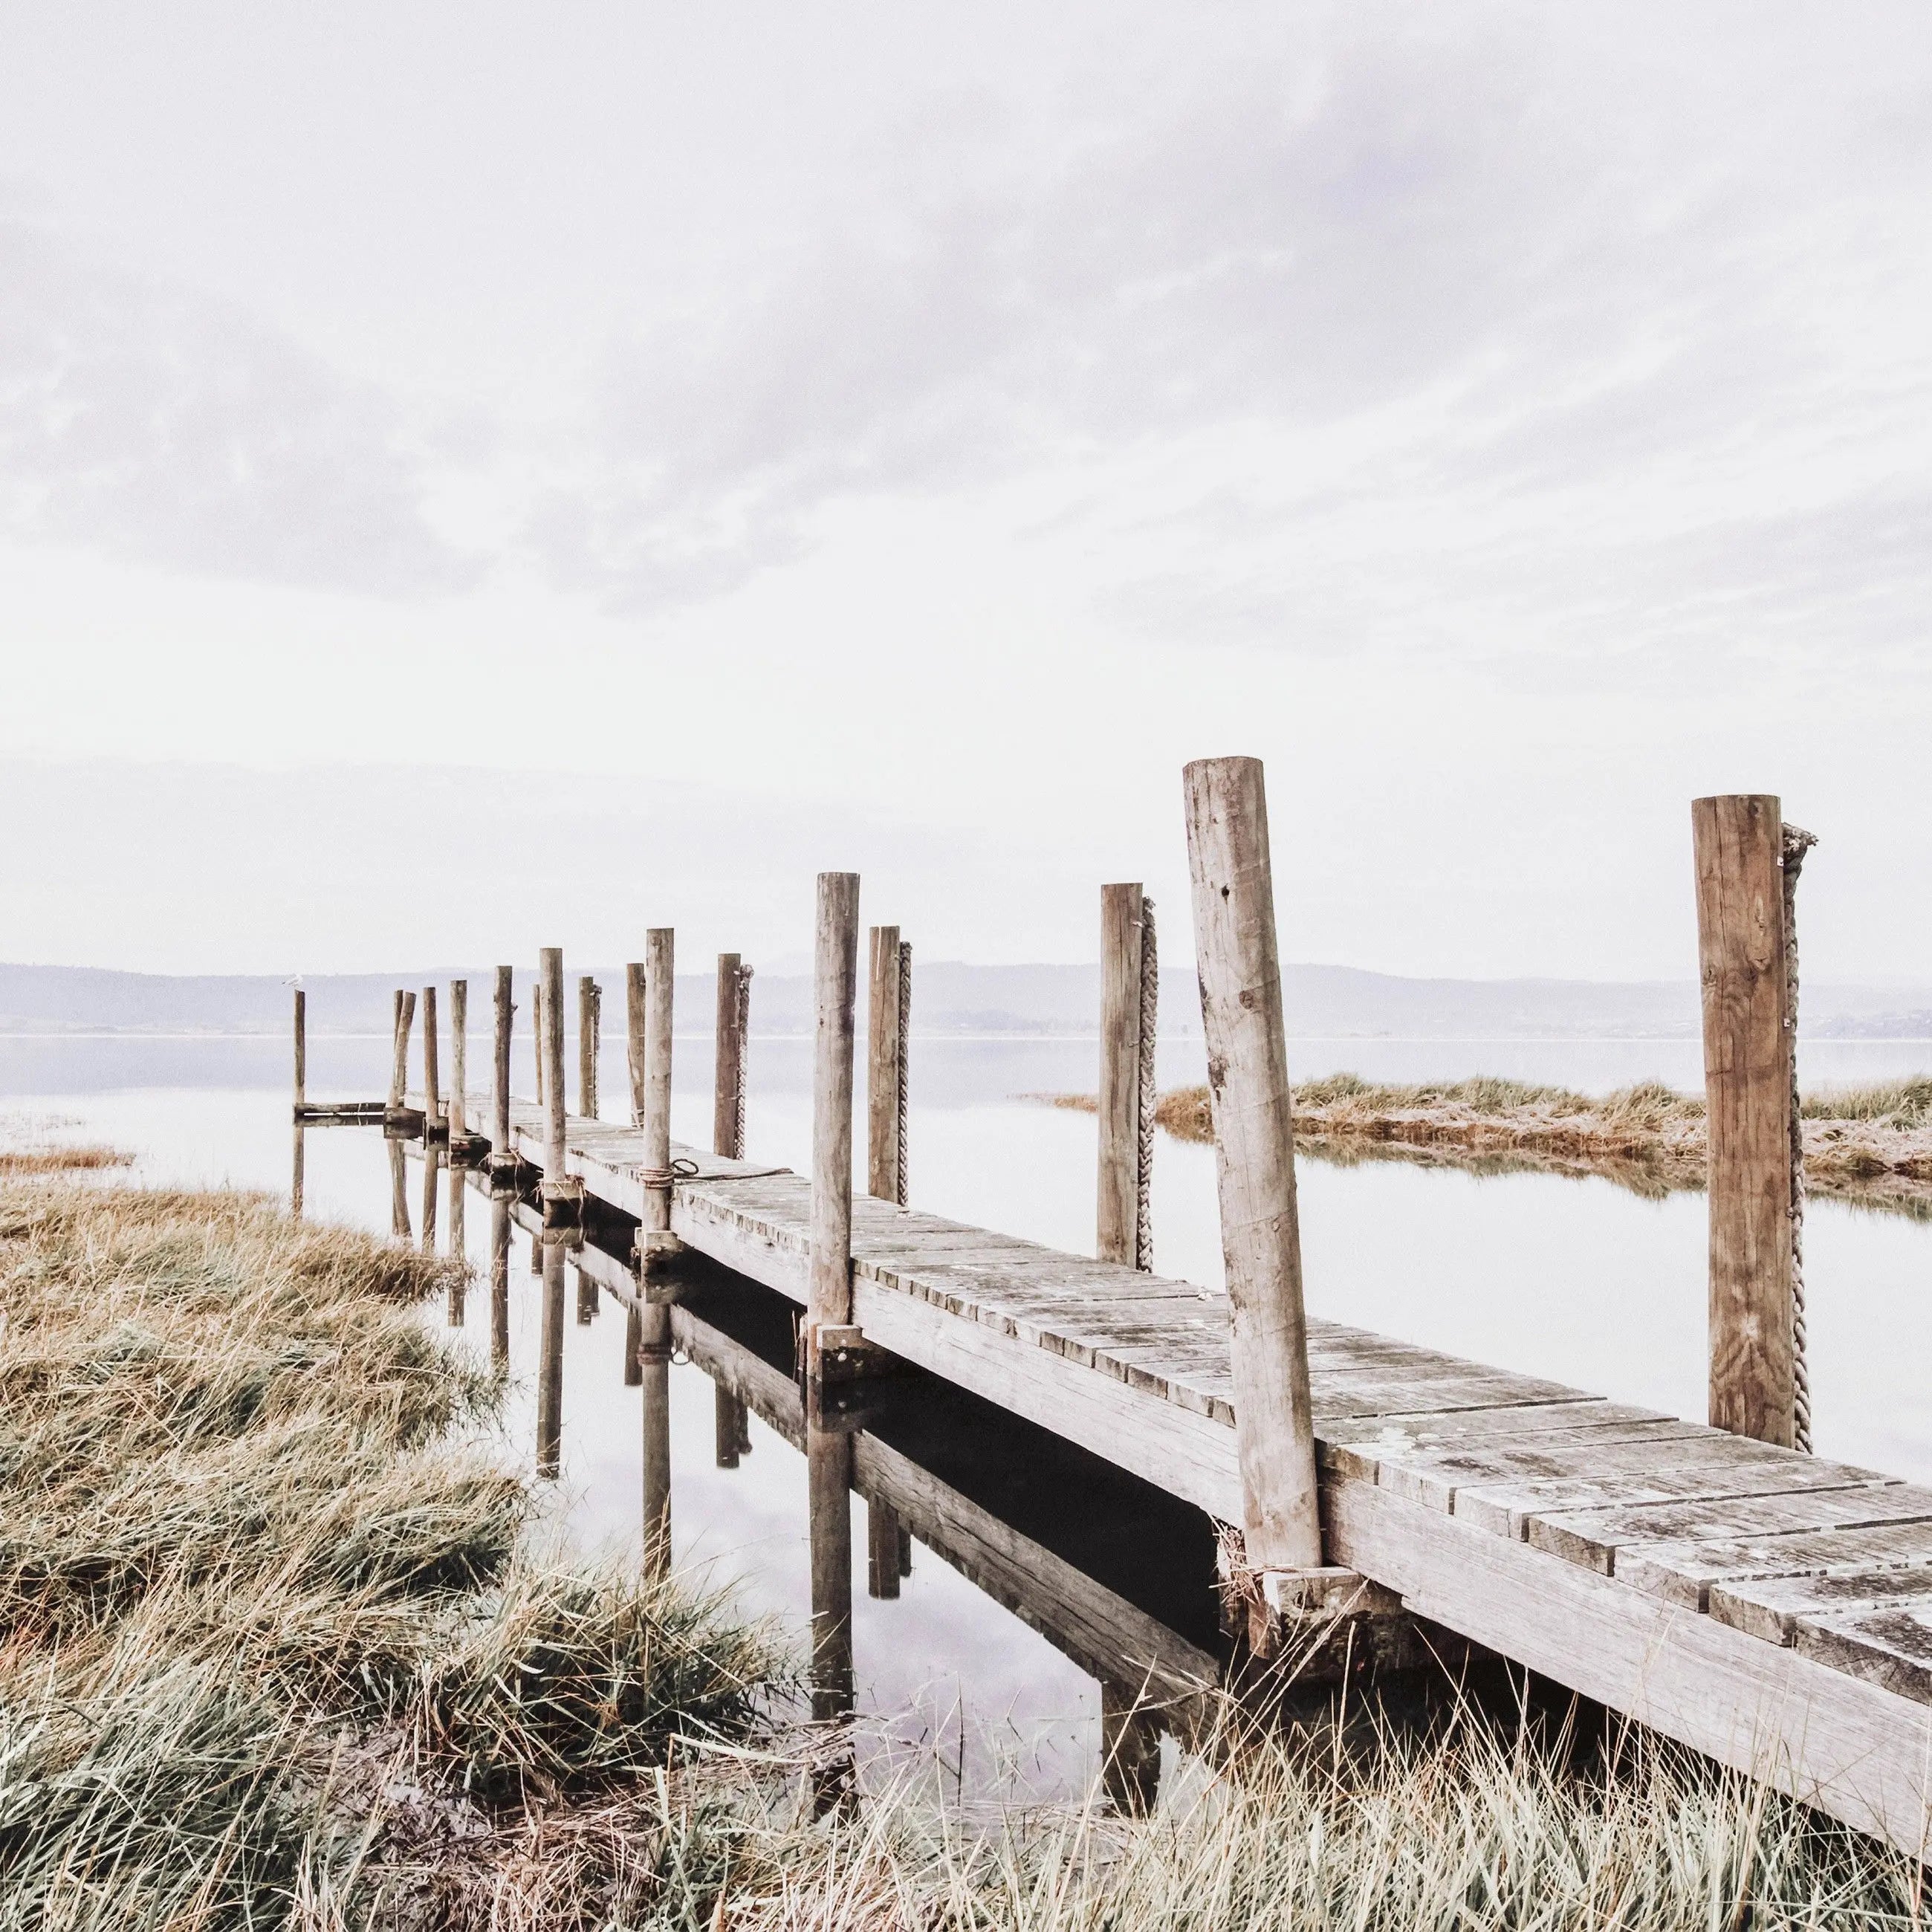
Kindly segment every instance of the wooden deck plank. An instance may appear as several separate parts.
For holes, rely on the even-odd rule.
[[[1867,1609],[1826,1618],[1798,1619],[1795,1640],[1796,1654],[1923,1705],[1932,1705],[1932,1604],[1922,1600]]]
[[[1617,1580],[1636,1591],[1695,1610],[1704,1610],[1712,1586],[1735,1580],[1856,1571],[1880,1565],[1932,1561],[1932,1523],[1910,1522],[1874,1528],[1849,1528],[1786,1536],[1641,1545],[1624,1551],[1618,1567]]]
[[[1707,1613],[1723,1622],[1773,1643],[1792,1643],[1799,1618],[1820,1618],[1909,1601],[1932,1601],[1932,1558],[1914,1567],[1876,1567],[1802,1576],[1744,1579],[1712,1584],[1708,1592]]]

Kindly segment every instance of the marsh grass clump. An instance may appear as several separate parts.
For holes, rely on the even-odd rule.
[[[260,1925],[363,1918],[395,1888],[392,1790],[406,1784],[418,1812],[446,1820],[591,1793],[663,1757],[675,1738],[741,1734],[780,1672],[769,1638],[732,1620],[719,1600],[617,1569],[575,1564],[532,1547],[532,1497],[492,1451],[484,1424],[500,1391],[419,1319],[416,1304],[446,1291],[452,1264],[346,1232],[296,1224],[257,1198],[47,1184],[0,1190],[0,1932],[31,1925]]]

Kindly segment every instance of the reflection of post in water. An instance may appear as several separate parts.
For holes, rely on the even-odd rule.
[[[670,1426],[670,1312],[668,1304],[648,1304],[640,1311],[638,1356],[642,1392],[643,1531],[644,1568],[646,1574],[656,1578],[668,1574],[670,1566],[671,1478]]]
[[[868,1594],[873,1599],[897,1599],[900,1594],[902,1533],[896,1510],[880,1498],[868,1498]]]
[[[1136,1690],[1104,1677],[1100,1680],[1101,1695],[1102,1779],[1106,1795],[1118,1811],[1132,1815],[1143,1815],[1152,1810],[1157,1796],[1160,1768],[1159,1726]]]
[[[599,1295],[596,1282],[579,1263],[577,1270],[578,1286],[575,1301],[576,1319],[578,1325],[590,1325],[599,1310]]]
[[[304,1128],[298,1120],[293,1126],[292,1166],[290,1198],[292,1217],[298,1221],[304,1214],[305,1153],[304,1144]]]
[[[639,1387],[642,1381],[642,1366],[639,1354],[642,1343],[642,1319],[638,1307],[634,1304],[627,1307],[624,1354],[623,1379],[626,1387]]]
[[[426,1142],[424,1152],[422,1250],[424,1254],[434,1254],[436,1247],[437,1220],[437,1190],[443,1150],[434,1144]]]
[[[493,1368],[500,1372],[507,1370],[509,1352],[508,1318],[508,1259],[512,1220],[511,1202],[508,1195],[497,1194],[492,1198],[490,1296],[490,1352]]]
[[[824,1724],[842,1724],[854,1709],[854,1668],[851,1620],[852,1546],[850,1494],[853,1464],[852,1436],[824,1427],[814,1415],[808,1417],[806,1434],[809,1524],[812,1620],[811,1677],[814,1721]],[[849,1736],[832,1761],[818,1772],[817,1797],[822,1809],[838,1802],[850,1788],[853,1772]]]
[[[724,1470],[738,1468],[741,1456],[751,1452],[748,1411],[745,1402],[721,1383],[714,1384],[714,1424],[716,1467]]]
[[[541,1358],[537,1405],[537,1471],[539,1476],[554,1478],[560,1473],[565,1291],[565,1243],[557,1238],[561,1231],[548,1228],[534,1238],[540,1254],[544,1286]]]
[[[407,1197],[406,1174],[403,1145],[400,1138],[392,1138],[386,1141],[391,1170],[392,1193],[392,1236],[404,1241],[410,1238],[412,1232]]]
[[[462,1327],[465,1322],[467,1274],[466,1239],[466,1177],[464,1170],[452,1164],[447,1165],[448,1254],[459,1264],[449,1284],[448,1318],[450,1327]]]

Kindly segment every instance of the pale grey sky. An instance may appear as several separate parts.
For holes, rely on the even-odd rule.
[[[867,916],[898,920],[931,957],[1090,958],[1102,878],[1144,877],[1185,944],[1179,766],[1190,756],[1245,750],[1268,760],[1285,951],[1399,972],[1676,976],[1691,971],[1688,800],[1710,789],[1773,789],[1825,841],[1805,877],[1807,963],[1836,979],[1923,974],[1932,944],[1932,822],[1921,800],[1931,722],[1932,14],[1914,2],[1862,7],[436,6],[0,6],[0,776],[10,872],[0,957],[165,968],[320,969],[526,953],[541,940],[621,957],[645,923],[675,922],[692,952],[797,953],[819,866],[861,868]]]

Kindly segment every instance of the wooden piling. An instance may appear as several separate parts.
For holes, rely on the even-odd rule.
[[[539,1109],[547,1106],[545,1065],[547,1034],[544,1003],[544,990],[540,962],[539,972],[532,985],[533,1042],[535,1060],[533,1100]]]
[[[821,1329],[849,1328],[851,1320],[851,1185],[854,1019],[860,879],[856,874],[827,872],[818,878],[814,958],[816,1012],[811,1212],[812,1232],[808,1298],[804,1333],[806,1370],[814,1378],[820,1375]]]
[[[1184,773],[1197,958],[1217,1157],[1218,1190],[1231,1323],[1232,1367],[1247,1562],[1256,1570],[1317,1568],[1322,1560],[1288,1073],[1262,764],[1256,758],[1230,758],[1194,761]]]
[[[305,1162],[304,1126],[298,1118],[293,1126],[292,1168],[291,1191],[291,1217],[298,1222],[303,1216],[304,1204]]]
[[[422,1007],[424,1024],[423,1057],[425,1106],[424,1126],[426,1132],[434,1132],[441,1127],[442,1119],[440,1083],[436,988],[432,986],[423,988]]]
[[[536,1467],[538,1477],[554,1479],[560,1474],[563,1361],[566,1249],[561,1242],[540,1238],[536,1244],[541,1258],[543,1284],[543,1310],[536,1418]]]
[[[293,992],[293,1106],[298,1115],[306,1106],[306,1062],[305,991],[298,986]]]
[[[637,1239],[641,1270],[646,1277],[659,1270],[676,1245],[670,1232],[672,1180],[670,1166],[670,1117],[674,990],[674,930],[651,928],[646,934],[644,1120],[644,1213]]]
[[[644,1039],[646,1028],[646,975],[643,962],[629,962],[626,968],[626,1058],[629,1082],[632,1123],[634,1126],[642,1125],[644,1108]]]
[[[736,1159],[744,1158],[743,1130],[741,1105],[745,1054],[745,983],[751,975],[738,953],[718,955],[716,995],[713,1149],[718,1154]]]
[[[399,988],[394,995],[392,1074],[388,1105],[392,1112],[402,1108],[406,1105],[408,1081],[408,1052],[415,1012],[416,997],[413,993]]]
[[[386,1138],[386,1144],[391,1172],[392,1190],[392,1237],[405,1241],[411,1238],[412,1232],[407,1196],[406,1171],[402,1142],[398,1138]]]
[[[452,1258],[464,1264],[451,1272],[448,1294],[448,1323],[452,1328],[465,1325],[467,1280],[466,1212],[468,1190],[465,1171],[452,1161],[445,1165],[448,1231],[447,1252]]]
[[[451,1084],[448,1112],[449,1130],[452,1142],[465,1139],[468,1135],[466,1078],[467,981],[460,979],[452,982],[449,988],[449,1015],[451,1038]]]
[[[642,1310],[639,1356],[641,1372],[643,1455],[643,1547],[644,1572],[654,1578],[668,1574],[671,1566],[671,1473],[670,1422],[670,1308],[668,1304],[648,1304]]]
[[[514,974],[512,967],[500,964],[496,968],[494,999],[494,1116],[492,1132],[493,1151],[500,1162],[513,1156],[511,1134],[511,1076],[514,1000]]]
[[[1709,1420],[1712,1426],[1781,1447],[1794,1444],[1795,1387],[1792,1262],[1792,1113],[1780,800],[1768,795],[1725,795],[1695,800],[1693,812],[1708,1129]]]
[[[512,1222],[511,1199],[506,1193],[496,1193],[492,1198],[490,1293],[490,1354],[493,1369],[500,1374],[507,1371],[509,1354],[508,1260]]]
[[[853,1462],[852,1435],[827,1429],[808,1416],[806,1429],[812,1631],[810,1672],[814,1720],[828,1724],[849,1717],[854,1705],[851,1617],[852,1537],[850,1497]],[[838,1796],[836,1790],[821,1792],[821,1798]]]
[[[598,1057],[601,1045],[601,988],[593,978],[586,975],[578,980],[579,1025],[579,1113],[586,1118],[598,1118]]]
[[[875,1496],[868,1499],[868,1595],[874,1600],[896,1600],[900,1596],[902,1532],[897,1511],[890,1504]]]
[[[564,1073],[563,962],[560,948],[544,948],[540,953],[541,1046],[543,1085],[542,1102],[546,1111],[546,1183],[554,1184],[562,1180],[566,1170],[567,1108]]]
[[[426,1144],[424,1150],[421,1246],[423,1254],[433,1256],[436,1250],[437,1187],[442,1150],[431,1142]]]
[[[902,985],[900,930],[896,925],[870,928],[868,988],[868,1190],[874,1197],[904,1205],[901,1189],[902,1122],[898,1108],[902,1076],[900,1014]]]
[[[1100,1057],[1098,1094],[1098,1161],[1096,1252],[1099,1259],[1132,1266],[1136,1260],[1138,1230],[1138,1178],[1143,886],[1138,882],[1102,886]]]

